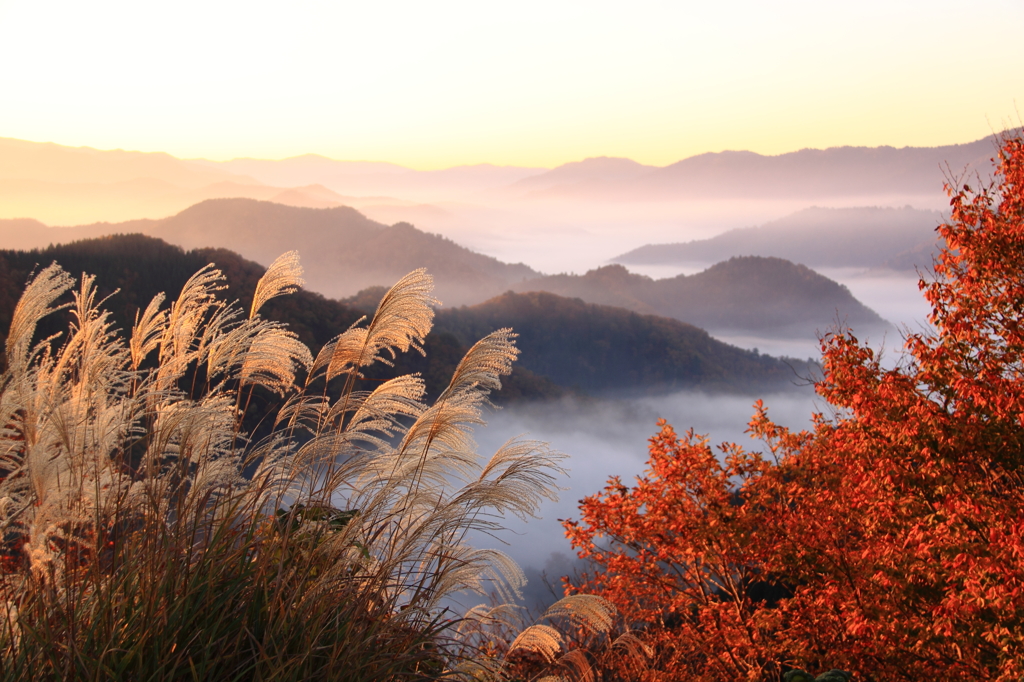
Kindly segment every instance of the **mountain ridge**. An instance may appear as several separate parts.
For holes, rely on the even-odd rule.
[[[512,325],[520,336],[521,357],[498,400],[555,398],[572,388],[597,393],[608,391],[665,391],[688,386],[743,391],[788,384],[801,372],[805,374],[814,368],[804,361],[785,361],[736,348],[715,340],[704,331],[676,320],[642,315],[626,310],[592,305],[546,293],[518,294],[507,292],[475,306],[437,310],[433,331],[426,342],[427,357],[412,353],[400,356],[395,367],[377,366],[366,377],[378,382],[399,373],[421,372],[434,396],[443,389],[467,348],[487,332]],[[7,331],[16,302],[30,272],[55,260],[76,278],[84,271],[97,276],[98,295],[104,297],[120,290],[108,303],[119,328],[129,330],[136,315],[161,290],[172,301],[191,274],[211,261],[226,274],[228,287],[223,296],[248,304],[264,267],[225,249],[201,248],[188,251],[155,238],[137,234],[103,237],[31,251],[0,250],[0,338]],[[272,299],[264,310],[266,317],[287,323],[314,351],[376,306],[371,297],[361,309],[302,289],[294,295]],[[61,312],[39,327],[40,339],[65,327]]]
[[[41,247],[55,241],[69,241],[116,233],[140,233],[157,237],[184,248],[219,247],[235,250],[245,257],[267,265],[282,252],[295,249],[304,255],[310,288],[332,297],[345,297],[369,286],[392,282],[419,266],[434,270],[438,297],[449,305],[476,302],[507,290],[512,283],[540,274],[523,264],[509,264],[465,248],[442,236],[424,232],[405,222],[388,226],[371,220],[351,207],[307,208],[241,198],[237,199],[208,199],[165,219],[147,219],[42,230],[31,244],[19,225],[0,219],[0,239],[30,247]]]
[[[926,267],[930,265],[929,255],[939,244],[935,229],[944,219],[938,211],[925,211],[906,206],[902,208],[874,207],[834,208],[811,207],[759,226],[732,229],[709,239],[675,243],[647,244],[615,257],[611,262],[631,265],[713,263],[737,256],[759,256],[783,258],[812,267],[850,267],[873,268],[882,267],[901,253],[921,253],[923,262],[909,264],[912,270],[913,266]]]
[[[747,256],[722,261],[699,273],[657,280],[630,272],[620,264],[607,265],[580,275],[555,275],[522,282],[512,287],[516,292],[544,291],[597,304],[619,306],[644,314],[654,314],[687,322],[717,335],[750,334],[776,338],[814,337],[838,322],[871,333],[890,331],[892,325],[854,298],[846,287],[806,267],[778,258]]]

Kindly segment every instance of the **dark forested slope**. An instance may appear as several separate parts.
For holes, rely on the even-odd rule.
[[[801,337],[827,331],[838,321],[862,333],[873,333],[889,330],[888,323],[853,297],[846,287],[807,268],[779,258],[739,257],[717,264],[700,273],[658,280],[628,272],[622,265],[605,266],[582,275],[559,275],[540,278],[514,285],[517,291],[545,291],[594,303],[623,307],[638,312],[673,317],[716,333],[738,333],[778,337]]]
[[[500,327],[510,326],[518,332],[523,366],[564,386],[576,387],[588,392],[604,392],[624,389],[661,391],[690,387],[717,389],[751,389],[797,382],[811,372],[806,362],[779,359],[740,349],[715,340],[704,330],[674,319],[642,314],[620,308],[592,304],[543,292],[508,293],[473,307],[439,310],[436,322],[438,328],[448,331],[464,342]]]
[[[497,400],[557,397],[564,387],[592,391],[618,390],[645,391],[687,386],[757,390],[769,384],[787,384],[808,371],[804,363],[787,363],[718,343],[701,330],[676,321],[544,294],[519,295],[508,293],[476,307],[439,310],[427,346],[427,358],[412,353],[400,359],[395,368],[373,367],[367,377],[378,382],[399,372],[422,371],[431,394],[436,395],[445,385],[468,346],[493,329],[512,326],[520,335],[521,359]],[[120,289],[107,303],[121,329],[130,329],[137,311],[161,291],[173,299],[191,274],[213,261],[228,277],[226,296],[248,304],[263,267],[224,249],[198,249],[187,251],[143,235],[124,235],[49,247],[40,251],[0,251],[0,330],[5,334],[20,293],[31,272],[54,261],[78,277],[83,271],[96,275],[101,297]],[[267,317],[287,323],[314,351],[374,307],[382,291],[378,289],[357,297],[349,305],[306,291],[270,301],[263,310]],[[67,313],[54,315],[40,330],[41,335],[66,329]]]
[[[187,251],[154,238],[141,235],[120,235],[76,242],[33,251],[0,251],[0,343],[5,339],[14,307],[31,272],[55,261],[74,276],[80,277],[83,272],[96,275],[99,296],[112,296],[106,304],[121,329],[130,330],[137,311],[146,306],[156,293],[165,292],[169,300],[173,300],[191,275],[212,261],[227,277],[228,289],[222,293],[225,298],[238,300],[247,307],[264,268],[225,249],[198,249]],[[262,312],[266,317],[286,323],[314,353],[325,343],[363,316],[364,311],[307,291],[300,291],[290,296],[273,299],[265,305]],[[443,389],[468,346],[457,341],[453,335],[438,331],[431,334],[426,342],[427,358],[414,354],[401,358],[394,369],[380,364],[366,371],[371,382],[392,377],[399,372],[419,371],[423,373],[430,394],[435,395]],[[559,395],[562,391],[550,381],[518,366],[504,382],[505,388],[496,398],[499,402],[524,398],[545,398]],[[60,332],[67,327],[67,313],[57,313],[43,322],[39,337]]]

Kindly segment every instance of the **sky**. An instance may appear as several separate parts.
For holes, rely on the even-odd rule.
[[[0,0],[0,136],[70,145],[167,152],[182,158],[287,157],[311,152],[339,159],[388,161],[423,170],[475,163],[546,167],[593,156],[622,156],[661,166],[695,154],[736,148],[774,155],[807,147],[851,145],[930,146],[969,142],[1020,122],[1024,101],[1024,3],[1019,0],[808,2],[663,2],[453,1],[381,3],[297,0],[290,2],[183,0],[173,3],[42,0]]]

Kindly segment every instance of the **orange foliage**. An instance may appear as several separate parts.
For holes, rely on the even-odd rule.
[[[824,377],[815,389],[834,408],[831,416],[816,415],[811,431],[794,433],[772,423],[759,402],[749,430],[768,445],[763,455],[725,444],[721,458],[692,431],[680,440],[667,424],[651,441],[649,469],[632,488],[613,478],[603,492],[582,500],[580,520],[565,524],[578,553],[595,561],[597,570],[569,589],[598,592],[613,601],[657,649],[653,679],[774,680],[790,668],[851,670],[859,680],[1024,680],[1024,142],[1019,134],[1005,138],[999,153],[999,182],[976,192],[965,186],[951,196],[952,220],[937,229],[947,244],[935,268],[935,282],[920,284],[933,308],[934,333],[910,334],[900,366],[889,370],[848,331],[822,340]]]

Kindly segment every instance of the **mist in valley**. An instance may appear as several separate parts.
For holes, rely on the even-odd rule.
[[[553,591],[561,594],[560,578],[587,568],[576,557],[564,535],[559,519],[579,518],[577,501],[602,489],[610,476],[619,476],[627,484],[644,471],[647,454],[647,440],[658,431],[657,420],[665,418],[681,436],[689,429],[707,436],[709,443],[735,442],[755,451],[762,445],[745,433],[757,399],[762,399],[772,420],[791,429],[809,428],[814,411],[828,414],[829,406],[816,397],[807,377],[794,374],[791,389],[761,395],[686,391],[662,395],[641,395],[590,399],[568,398],[555,402],[514,404],[487,415],[488,424],[476,432],[481,454],[488,455],[514,436],[546,442],[552,448],[567,455],[565,465],[568,471],[558,503],[544,503],[539,518],[524,523],[512,518],[505,520],[509,530],[500,538],[507,544],[483,537],[477,542],[506,551],[521,564],[528,579],[523,602],[533,608],[553,601]],[[919,277],[915,274],[846,268],[827,270],[823,273],[847,286],[857,298],[895,324],[895,330],[881,336],[857,337],[880,353],[884,364],[891,367],[900,359],[905,331],[926,331],[929,308],[918,288]],[[817,338],[774,338],[753,335],[716,337],[727,343],[773,355],[805,359],[821,357]],[[664,269],[663,276],[679,274],[675,269]]]
[[[525,593],[527,603],[551,599],[542,572],[557,586],[561,575],[571,574],[578,566],[559,519],[579,518],[577,501],[602,489],[610,476],[619,476],[627,485],[644,471],[647,458],[647,440],[658,431],[657,420],[666,419],[681,435],[691,428],[698,434],[708,435],[709,443],[734,442],[756,451],[761,444],[745,433],[757,399],[762,398],[772,420],[795,430],[809,427],[812,412],[823,409],[810,387],[795,376],[793,389],[759,396],[688,391],[658,396],[640,396],[617,399],[587,399],[569,398],[556,402],[515,404],[486,415],[487,425],[476,430],[476,439],[485,458],[513,436],[546,442],[551,448],[568,456],[564,462],[569,474],[558,483],[563,488],[558,502],[544,502],[537,518],[524,523],[514,518],[504,519],[508,530],[500,536],[502,542],[486,536],[474,538],[474,543],[503,550],[519,562],[530,581]]]

